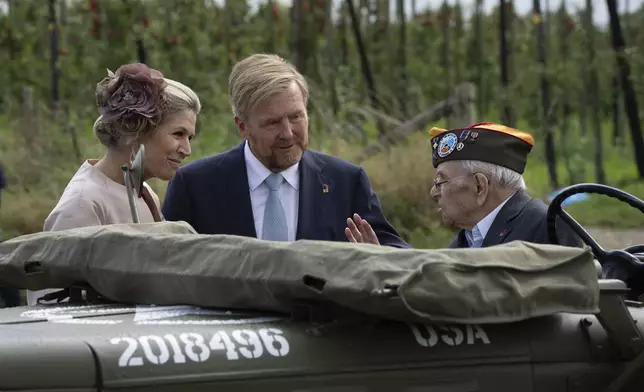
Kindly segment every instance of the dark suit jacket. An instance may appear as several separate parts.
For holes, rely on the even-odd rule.
[[[344,231],[347,218],[357,213],[371,224],[381,244],[403,248],[411,247],[400,236],[383,215],[379,199],[371,188],[369,179],[361,167],[335,157],[308,150],[303,154],[300,164],[300,182],[298,224],[295,239],[347,241]],[[179,169],[169,184],[162,209],[165,219],[171,221],[185,220],[200,234],[224,234],[256,237],[244,153],[244,142],[231,150],[209,157],[197,160]]]
[[[534,243],[549,244],[546,220],[548,206],[543,201],[530,197],[526,191],[517,191],[502,208],[494,220],[481,246],[487,247],[509,242],[515,240],[520,240]],[[582,246],[582,241],[569,227],[566,223],[556,218],[556,226],[559,241],[561,245],[570,246]],[[464,230],[461,230],[448,248],[465,248],[469,247]]]

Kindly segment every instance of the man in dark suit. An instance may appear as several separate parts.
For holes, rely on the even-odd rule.
[[[198,233],[239,235],[278,241],[293,241],[299,239],[347,241],[345,230],[352,219],[369,221],[380,244],[403,248],[409,247],[383,215],[379,199],[372,189],[367,175],[361,167],[335,157],[308,150],[308,116],[307,112],[308,88],[306,81],[292,65],[276,55],[257,54],[240,61],[232,70],[229,80],[229,93],[236,125],[244,141],[229,151],[197,160],[179,169],[169,184],[162,209],[165,219],[173,221],[187,221]]]
[[[433,164],[436,174],[430,196],[437,202],[443,221],[446,225],[460,229],[457,235],[449,245],[449,248],[487,247],[516,240],[545,244],[549,243],[546,221],[547,206],[544,202],[529,195],[522,175],[525,169],[527,157],[534,144],[534,138],[529,134],[506,126],[490,123],[479,123],[463,129],[450,130],[431,128],[430,133],[433,156]],[[569,246],[582,246],[582,241],[563,221],[556,219],[559,244]],[[358,221],[349,225],[354,242],[375,243],[367,222]]]
[[[525,169],[528,154],[534,145],[534,139],[530,134],[502,125],[490,123],[479,123],[464,129],[449,130],[432,128],[430,134],[433,153],[433,165],[436,169],[436,177],[430,194],[438,204],[444,223],[460,229],[455,239],[449,244],[449,248],[487,247],[516,240],[545,244],[549,243],[546,221],[547,205],[541,200],[533,198],[528,194],[522,175]],[[563,221],[557,220],[557,231],[559,244],[569,246],[581,246],[581,240]]]

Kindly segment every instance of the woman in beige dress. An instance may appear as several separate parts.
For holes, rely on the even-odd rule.
[[[144,145],[144,175],[140,197],[136,200],[140,223],[162,221],[159,198],[145,181],[155,177],[168,182],[174,175],[184,159],[190,155],[190,142],[195,133],[197,117],[201,109],[200,100],[193,90],[178,82],[164,78],[161,73],[142,64],[125,64],[114,73],[108,71],[108,76],[97,84],[96,99],[100,114],[93,126],[94,134],[107,150],[102,158],[85,160],[67,185],[59,201],[44,222],[44,231],[55,231],[90,226],[133,222],[121,166],[129,164],[141,145]],[[28,305],[32,305],[43,295],[56,289],[27,292]]]

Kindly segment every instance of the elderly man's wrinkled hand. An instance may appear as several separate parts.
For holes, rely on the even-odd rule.
[[[368,243],[372,244],[379,245],[379,241],[374,231],[369,223],[365,220],[361,218],[358,214],[354,214],[352,218],[347,218],[347,228],[345,228],[345,234],[347,238],[350,242],[357,243]]]

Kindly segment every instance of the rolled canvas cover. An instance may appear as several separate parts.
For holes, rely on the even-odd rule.
[[[301,303],[331,303],[363,313],[392,320],[473,323],[491,323],[510,322],[561,312],[580,313],[598,313],[599,291],[596,270],[591,250],[521,242],[517,241],[488,248],[421,250],[359,244],[304,240],[293,242],[270,242],[247,237],[222,235],[200,235],[184,222],[158,222],[154,223],[109,225],[26,235],[0,243],[0,284],[35,290],[87,283],[106,298],[125,303],[168,305],[180,304],[213,307],[266,310],[288,312]]]

